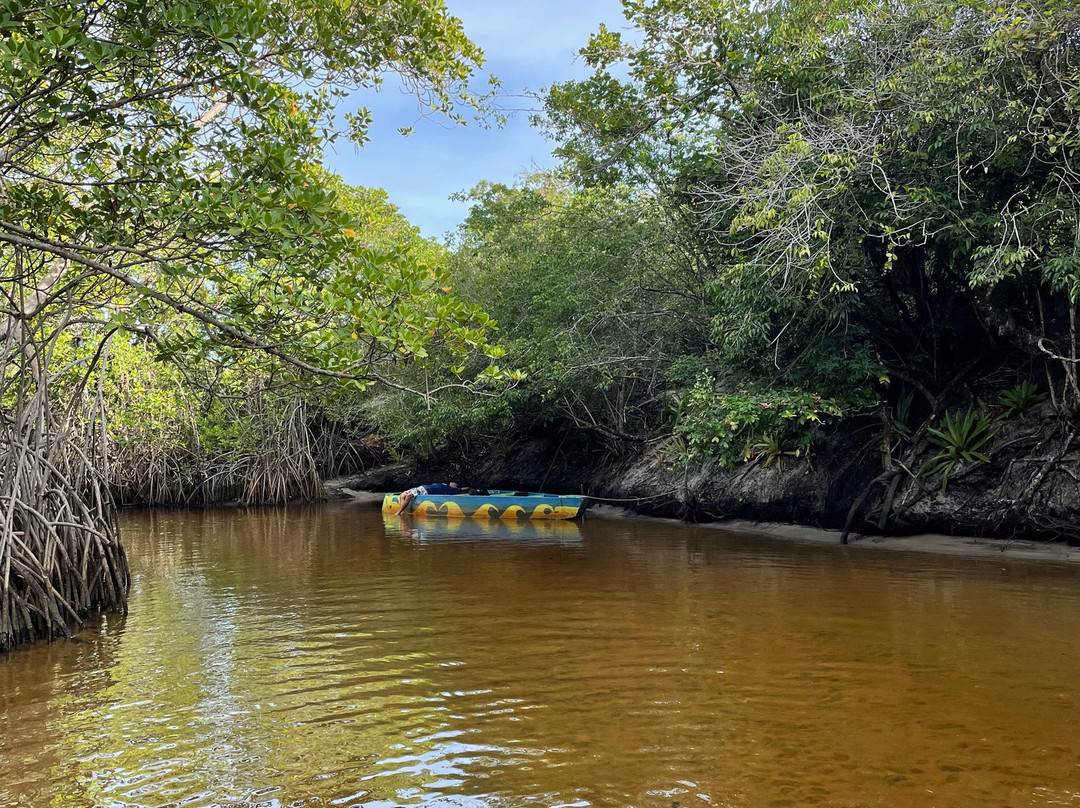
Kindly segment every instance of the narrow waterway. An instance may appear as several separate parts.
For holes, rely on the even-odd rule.
[[[404,524],[351,504],[287,510],[125,514],[124,534],[134,576],[129,617],[101,619],[73,641],[37,646],[0,658],[0,806],[265,806],[661,806],[989,807],[1080,805],[1080,569],[799,544],[661,522],[590,520],[581,525],[530,525],[487,533],[473,522]]]

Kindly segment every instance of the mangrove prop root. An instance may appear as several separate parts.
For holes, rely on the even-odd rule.
[[[350,459],[345,437],[330,430],[315,438],[310,427],[313,418],[306,403],[299,397],[273,397],[252,389],[243,411],[254,439],[250,447],[211,454],[199,445],[199,432],[194,422],[188,424],[174,444],[164,445],[151,441],[129,439],[110,444],[109,483],[118,501],[124,504],[187,506],[236,501],[245,504],[280,504],[294,500],[314,501],[323,497],[322,477],[336,466],[328,459],[338,456]]]
[[[853,502],[848,512],[840,539],[840,544],[844,545],[848,544],[848,538],[856,515],[874,488],[874,487],[893,476],[900,473],[897,471],[890,471],[878,476],[872,480],[856,498]]]
[[[877,525],[878,531],[884,533],[897,489],[902,479],[900,475],[896,475],[889,486]]]
[[[100,611],[125,611],[129,579],[126,557],[119,540],[114,511],[108,492],[94,469],[86,467],[86,458],[66,445],[73,437],[69,434],[52,434],[47,442],[38,433],[20,434],[6,417],[0,425],[0,623],[0,652],[25,642],[68,635],[71,626]]]
[[[1047,475],[1057,466],[1071,447],[1075,436],[1075,429],[1069,429],[1063,439],[1059,450],[1051,456],[1047,458],[1042,466],[1031,479],[1014,504],[1014,508],[1026,508],[1031,502],[1036,492],[1042,484]]]
[[[32,328],[25,319],[10,317],[0,328],[0,398],[5,404],[0,410],[0,653],[22,643],[65,636],[84,619],[101,611],[125,612],[130,573],[120,541],[115,508],[103,473],[105,439],[100,395],[89,392],[86,385],[100,349],[82,377],[66,389],[62,408],[53,400],[48,365],[57,337],[66,323],[64,316],[51,332]]]

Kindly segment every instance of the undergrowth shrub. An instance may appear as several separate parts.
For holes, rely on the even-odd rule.
[[[718,391],[712,377],[702,375],[683,398],[674,433],[685,447],[687,459],[698,457],[712,457],[729,470],[751,458],[757,448],[766,454],[773,453],[777,462],[782,453],[805,453],[811,444],[813,429],[842,420],[846,402],[798,389],[783,390],[746,388],[731,392]]]

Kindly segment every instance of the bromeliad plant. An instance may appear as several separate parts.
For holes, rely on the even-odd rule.
[[[1036,408],[1046,400],[1046,395],[1038,392],[1037,388],[1031,381],[1025,381],[1020,384],[1001,393],[998,404],[1006,408],[1005,413],[1006,417],[1015,413],[1023,415]]]
[[[755,444],[754,449],[758,451],[764,460],[763,465],[768,468],[775,463],[778,473],[782,473],[783,457],[786,456],[799,458],[803,451],[802,447],[793,450],[787,449],[781,437],[774,433],[766,436],[762,442]]]
[[[998,430],[998,423],[985,414],[969,408],[965,413],[947,413],[942,419],[940,429],[928,428],[928,440],[941,450],[926,462],[919,473],[924,476],[932,476],[940,472],[942,476],[942,491],[946,490],[949,476],[959,463],[966,462],[989,462],[989,457],[980,450],[995,436]]]

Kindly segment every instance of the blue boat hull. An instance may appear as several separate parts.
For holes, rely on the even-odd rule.
[[[419,515],[462,517],[471,517],[475,519],[553,519],[558,520],[573,519],[579,516],[583,510],[583,496],[562,496],[531,492],[523,496],[511,491],[491,491],[483,495],[460,494],[450,495],[421,495],[414,498],[403,511],[408,514]],[[388,514],[401,514],[400,494],[386,494],[383,503],[383,513]]]

